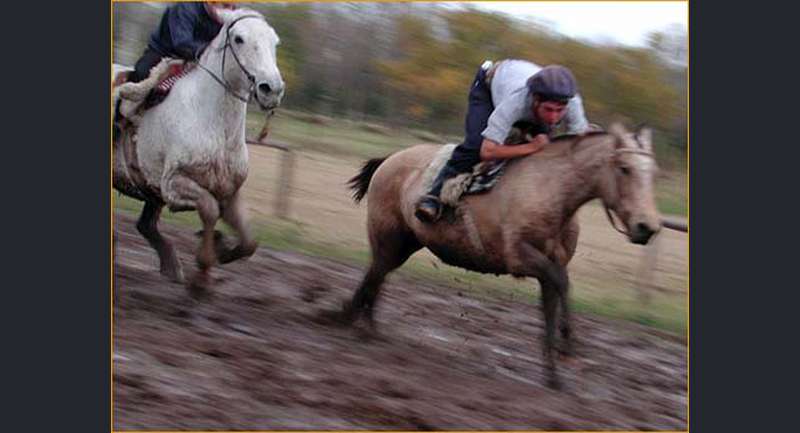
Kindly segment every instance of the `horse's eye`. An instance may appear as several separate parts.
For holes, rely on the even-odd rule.
[[[619,170],[622,174],[626,176],[630,174],[630,169],[626,166],[621,166],[620,165]]]
[[[244,40],[239,36],[235,36],[234,40],[236,44],[243,44],[244,42]]]

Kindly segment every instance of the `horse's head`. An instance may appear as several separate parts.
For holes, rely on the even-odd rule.
[[[285,85],[277,65],[276,48],[279,43],[277,34],[260,13],[247,9],[219,10],[218,14],[224,24],[215,42],[217,51],[221,51],[222,67],[225,81],[235,88],[244,89],[254,97],[262,109],[269,110],[278,106],[284,94]]]
[[[652,131],[648,128],[643,128],[632,134],[619,124],[614,124],[609,129],[609,133],[615,140],[613,155],[605,169],[604,181],[601,185],[601,197],[605,207],[615,213],[627,227],[624,231],[632,242],[638,244],[646,244],[652,236],[660,230],[661,219],[654,200],[653,182],[657,169],[655,158],[652,149]]]

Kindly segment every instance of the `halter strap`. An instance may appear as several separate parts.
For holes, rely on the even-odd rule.
[[[613,215],[614,214],[609,206],[603,201],[604,210],[609,221],[613,228],[624,235],[629,237],[629,232],[623,228],[626,226],[621,221],[622,229],[619,227]],[[623,149],[615,149],[614,154],[629,153],[643,155],[655,159],[655,157],[653,153],[642,148],[621,148]],[[590,135],[584,134],[575,139],[570,146],[570,151],[573,152],[577,144]],[[615,179],[614,186],[616,196],[614,205],[618,204],[620,197],[617,183]],[[638,145],[642,147],[642,144],[639,142],[638,137],[635,137]]]
[[[625,236],[629,236],[629,232],[626,230],[621,229],[617,226],[616,221],[613,217],[612,211],[610,209],[607,204],[603,203],[605,212],[607,216],[609,221],[614,229],[619,232],[625,235]],[[624,224],[622,224],[623,226],[624,228]]]
[[[617,154],[627,153],[643,155],[655,159],[655,157],[653,153],[642,148],[637,149],[633,148],[624,148],[620,149],[616,149],[614,153]],[[605,212],[613,228],[627,237],[631,234],[625,229],[620,229],[617,225],[612,212],[608,205],[604,202],[603,204]],[[620,197],[618,188],[618,184],[615,179],[615,185],[616,194],[615,205],[619,203]],[[641,145],[637,138],[637,144]],[[621,222],[623,228],[626,226]]]
[[[230,42],[230,31],[235,24],[244,19],[251,18],[255,18],[264,19],[260,15],[244,15],[235,19],[227,26],[225,40],[223,47],[223,55],[221,67],[222,78],[218,77],[215,73],[206,67],[199,61],[197,63],[199,67],[211,75],[223,88],[237,99],[248,104],[253,96],[255,88],[255,76],[248,71],[241,62],[238,57]],[[224,76],[226,55],[229,48],[240,69],[245,75],[250,83],[246,98],[238,94],[227,81]]]

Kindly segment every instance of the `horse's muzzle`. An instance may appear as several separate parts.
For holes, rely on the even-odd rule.
[[[651,238],[657,231],[653,229],[644,223],[637,223],[629,233],[629,237],[631,242],[635,244],[644,245],[648,243]]]
[[[280,104],[285,92],[285,87],[282,82],[276,85],[271,85],[265,82],[261,82],[256,88],[255,97],[260,107],[266,111],[277,108]]]
[[[257,93],[255,97],[256,101],[263,111],[269,111],[274,109],[278,107],[281,103],[282,95],[264,96],[258,93]]]

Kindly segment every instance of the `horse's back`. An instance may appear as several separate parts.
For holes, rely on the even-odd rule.
[[[438,145],[419,144],[390,155],[377,169],[371,181],[368,196],[368,202],[389,200],[402,201],[408,195],[406,189],[413,181],[418,181],[430,162],[432,157],[442,147]]]
[[[554,238],[555,243],[549,249],[546,240],[535,233],[549,224],[553,207],[553,198],[547,196],[546,190],[557,190],[554,184],[563,180],[547,178],[549,174],[562,171],[546,164],[535,164],[537,173],[517,167],[519,161],[514,162],[492,190],[484,193],[462,197],[457,209],[449,209],[436,224],[423,223],[414,216],[417,202],[424,194],[426,169],[442,146],[419,144],[392,155],[377,170],[370,185],[369,198],[369,224],[374,228],[392,227],[412,233],[418,241],[446,263],[479,272],[500,273],[512,272],[510,264],[518,254],[514,249],[521,236],[530,235],[533,242],[562,261],[568,262],[574,252],[577,235],[577,222],[570,222],[564,239]],[[549,250],[557,245],[556,250]]]

